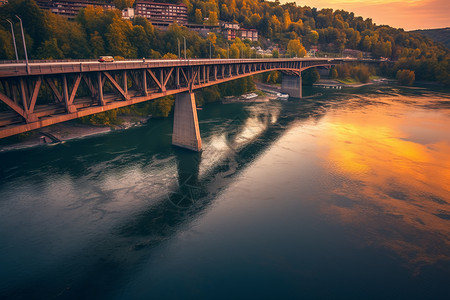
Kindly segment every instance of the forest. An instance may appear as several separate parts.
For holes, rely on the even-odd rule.
[[[10,26],[4,19],[14,20],[16,40],[20,58],[24,57],[20,28],[15,15],[19,15],[23,20],[29,59],[69,59],[96,58],[100,55],[112,55],[117,59],[140,58],[178,58],[178,41],[186,37],[187,46],[186,57],[191,58],[207,58],[210,54],[210,46],[214,58],[246,58],[259,57],[251,47],[259,46],[265,49],[270,46],[277,45],[279,50],[274,50],[273,56],[302,57],[306,55],[306,50],[316,46],[323,55],[334,56],[342,56],[344,49],[358,50],[374,58],[383,58],[395,61],[395,65],[381,64],[376,72],[384,76],[402,78],[411,71],[415,80],[439,82],[450,86],[450,52],[448,48],[418,33],[411,33],[384,25],[377,25],[370,19],[364,19],[344,10],[318,9],[291,3],[281,4],[277,1],[273,2],[257,0],[181,0],[188,8],[189,22],[214,25],[221,21],[241,23],[241,27],[258,30],[259,38],[257,43],[237,38],[229,42],[219,33],[210,32],[206,38],[177,24],[173,24],[165,31],[157,29],[145,18],[137,17],[132,20],[126,20],[122,18],[120,9],[132,6],[135,0],[103,0],[103,2],[113,2],[118,9],[106,10],[89,6],[80,11],[75,20],[68,20],[62,17],[40,9],[33,0],[12,0],[0,8],[0,60],[13,60],[15,57]],[[333,72],[336,77],[348,76],[359,73],[361,78],[361,70],[343,72],[337,68]],[[229,89],[243,91],[254,85],[245,80],[234,83],[242,87]],[[207,92],[211,94],[228,93],[224,87],[212,87]],[[263,76],[265,80],[273,80],[275,74]],[[175,2],[167,0],[160,0],[159,2]]]
[[[228,46],[230,58],[249,57],[256,57],[250,46],[260,46],[264,48],[276,44],[282,53],[289,56],[305,56],[306,50],[314,46],[324,53],[340,55],[344,49],[352,49],[370,53],[373,58],[388,58],[397,62],[393,68],[383,71],[394,78],[399,69],[407,69],[415,72],[416,80],[438,81],[450,85],[450,53],[448,48],[418,33],[408,33],[403,30],[374,24],[371,19],[364,19],[344,10],[320,9],[297,6],[294,2],[281,5],[278,1],[273,2],[257,0],[185,0],[181,1],[188,7],[189,23],[209,23],[218,21],[237,22],[246,29],[257,29],[260,37],[258,42],[237,39],[229,44],[219,33],[211,32],[205,39],[195,32],[174,24],[166,31],[157,30],[146,18],[137,17],[132,21],[122,19],[120,9],[104,11],[100,8],[88,7],[80,12],[76,19],[72,21],[40,9],[33,0],[12,0],[0,9],[0,60],[14,60],[14,51],[9,25],[4,19],[16,20],[14,16],[18,15],[23,19],[29,58],[33,59],[96,58],[100,55],[110,55],[126,58],[148,58],[177,57],[178,49],[177,39],[187,38],[187,57],[196,58],[209,57],[209,45],[211,41],[214,57],[228,57]],[[16,39],[20,58],[24,57],[19,24],[15,22]],[[102,0],[106,2],[113,2],[118,9],[133,5],[134,0]],[[159,0],[163,2],[175,2],[168,0]]]

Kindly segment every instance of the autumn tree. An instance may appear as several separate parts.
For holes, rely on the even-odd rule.
[[[201,9],[198,9],[198,7],[195,11],[195,23],[200,24],[204,23],[203,22],[203,17]]]
[[[399,85],[406,85],[410,86],[413,85],[415,78],[415,72],[410,70],[398,70],[396,77]]]
[[[294,39],[296,40],[290,40],[287,47],[287,55],[290,57],[302,57],[306,56],[307,53],[304,47],[298,39]]]

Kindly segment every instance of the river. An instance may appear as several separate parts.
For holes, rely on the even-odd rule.
[[[305,95],[318,95],[302,100],[255,103],[209,104],[198,112],[204,151],[200,154],[171,147],[172,119],[152,120],[144,126],[76,140],[53,146],[43,146],[0,153],[0,299],[345,299],[450,299],[450,90],[443,88],[403,88],[387,85],[338,90],[304,89]]]

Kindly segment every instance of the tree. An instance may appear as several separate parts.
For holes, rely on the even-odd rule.
[[[45,41],[38,50],[38,57],[41,59],[60,59],[64,58],[64,56],[63,52],[58,46],[58,44],[56,38],[52,38],[52,39]]]
[[[317,31],[313,30],[312,30],[307,34],[306,38],[310,45],[316,45],[319,39],[319,35]]]
[[[105,54],[105,48],[104,46],[105,44],[103,39],[97,31],[96,31],[90,35],[90,43],[91,51],[94,57],[97,57],[101,55]]]
[[[410,70],[404,69],[406,70],[398,70],[396,76],[399,85],[406,85],[410,86],[413,85],[415,78],[415,72]]]
[[[214,11],[210,11],[209,16],[207,22],[208,25],[214,25],[218,24],[218,17],[216,12]]]
[[[215,33],[211,32],[209,32],[207,36],[209,42],[210,42],[214,45],[215,45],[217,40],[217,35],[216,37]]]
[[[178,56],[175,54],[169,52],[165,54],[162,58],[163,59],[178,59]]]
[[[204,23],[203,22],[203,18],[201,9],[198,9],[198,7],[195,11],[195,23],[200,24]]]
[[[273,51],[272,49],[272,57],[275,58],[279,58],[279,50],[278,49],[274,49]]]
[[[106,35],[109,46],[109,48],[113,55],[118,55],[127,58],[136,57],[137,51],[131,44],[127,37],[129,36],[132,30],[132,26],[130,21],[124,20],[120,18],[114,17],[113,22],[109,26],[108,31]]]
[[[284,13],[283,18],[283,29],[286,31],[289,27],[290,26],[292,21],[291,20],[289,13],[289,12],[287,9]]]
[[[331,69],[330,74],[331,72],[331,78],[334,79],[338,78],[339,74],[338,76],[338,72],[335,66],[332,66]]]
[[[229,53],[230,58],[240,58],[240,51],[238,46],[234,43],[230,46],[229,50],[230,54]]]
[[[318,81],[320,79],[320,75],[317,70],[316,68],[310,68],[302,72],[302,85],[311,85]]]
[[[0,57],[3,58],[7,59],[11,59],[15,58],[15,55],[12,42],[12,36],[6,31],[1,28],[0,29]]]
[[[141,58],[142,57],[148,57],[149,51],[148,51],[151,47],[151,45],[147,35],[143,26],[139,25],[134,25],[136,26],[133,26],[132,30],[129,36],[129,40],[132,46],[133,44],[134,48],[136,48],[137,57]]]
[[[174,97],[172,96],[165,96],[154,101],[152,104],[151,112],[152,116],[157,117],[168,117],[169,114],[172,109],[174,102]]]
[[[294,39],[296,40],[290,40],[287,47],[287,55],[290,57],[302,57],[306,56],[307,53],[304,47],[298,39]]]

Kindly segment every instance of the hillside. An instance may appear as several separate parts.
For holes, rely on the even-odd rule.
[[[430,38],[434,41],[439,43],[443,43],[446,47],[450,49],[450,26],[446,28],[434,29],[420,30],[410,31],[422,34]]]
[[[170,25],[167,30],[158,30],[147,18],[137,17],[132,20],[123,19],[120,9],[106,10],[89,6],[81,10],[74,20],[68,20],[47,10],[41,10],[33,0],[15,0],[3,6],[0,12],[0,19],[8,19],[15,20],[15,28],[19,57],[24,57],[23,49],[19,33],[20,29],[15,15],[20,15],[24,21],[24,29],[26,33],[28,56],[33,59],[57,59],[96,58],[100,55],[111,55],[120,58],[177,58],[179,40],[187,39],[186,57],[191,58],[209,58],[211,48],[213,58],[237,58],[258,57],[255,49],[273,49],[272,56],[301,57],[306,55],[308,49],[318,49],[318,55],[339,56],[355,53],[375,58],[383,57],[398,62],[392,67],[384,64],[380,69],[384,76],[394,76],[400,70],[413,70],[417,80],[436,81],[450,84],[450,50],[441,44],[437,44],[424,35],[373,23],[372,19],[365,19],[345,10],[321,9],[298,5],[294,2],[281,5],[278,1],[273,2],[258,0],[161,0],[161,2],[182,2],[187,8],[189,23],[204,24],[223,22],[238,23],[242,28],[258,30],[258,41],[237,38],[229,41],[225,38],[219,28],[205,37],[183,26]],[[15,58],[9,24],[0,20],[0,60],[5,59],[11,60]],[[132,5],[134,0],[113,0],[117,7]]]

